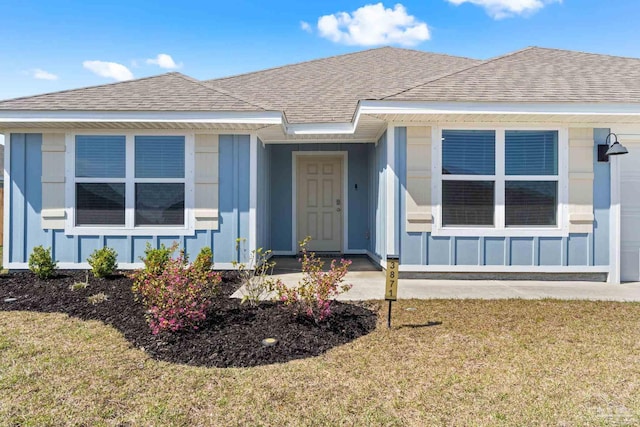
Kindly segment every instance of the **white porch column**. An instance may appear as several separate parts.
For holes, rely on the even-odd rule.
[[[10,192],[12,188],[9,172],[10,168],[11,145],[10,140],[11,134],[7,131],[4,135],[4,193],[3,200],[4,212],[3,221],[4,227],[3,242],[3,251],[2,262],[6,269],[9,263],[9,254],[10,250],[9,246],[10,226]]]
[[[396,197],[398,178],[396,170],[395,147],[395,125],[388,125],[387,129],[386,152],[387,161],[386,170],[386,255],[399,255],[395,243],[397,230],[395,225],[396,221]]]
[[[252,133],[250,136],[250,165],[249,169],[250,179],[249,204],[249,227],[248,250],[250,252],[257,249],[257,197],[258,175],[258,160],[257,162],[258,139],[256,134]]]
[[[608,282],[614,284],[619,284],[621,280],[621,228],[620,185],[621,177],[619,160],[618,156],[609,156],[610,168],[610,234],[609,257],[609,263],[610,269],[608,277]]]

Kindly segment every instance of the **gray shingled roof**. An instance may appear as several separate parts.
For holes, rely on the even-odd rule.
[[[532,47],[486,61],[480,64],[385,98],[386,100],[407,101],[491,102],[550,102],[627,103],[640,103],[640,59],[619,57],[563,50]]]
[[[235,76],[201,82],[179,73],[172,73],[124,82],[15,99],[0,102],[0,110],[133,111],[283,111],[290,123],[351,122],[359,100],[470,102],[535,102],[640,103],[640,59],[618,57],[562,50],[533,47],[485,61],[397,48],[386,47],[321,59]]]
[[[351,122],[359,100],[370,99],[379,99],[481,62],[473,59],[390,47],[384,47],[354,53],[326,58],[235,76],[207,81],[212,87],[221,88],[244,99],[251,100],[270,110],[284,111],[289,123],[332,122]]]
[[[177,72],[173,72],[157,76],[91,87],[1,101],[0,110],[44,110],[53,111],[57,110],[76,111],[243,111],[263,111],[261,107],[245,101]]]

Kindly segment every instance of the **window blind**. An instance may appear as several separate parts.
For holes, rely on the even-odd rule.
[[[558,175],[558,131],[505,131],[505,170],[507,175]]]
[[[135,136],[135,178],[185,178],[185,141],[183,136]]]
[[[76,177],[83,178],[125,178],[125,163],[126,141],[125,136],[118,136],[108,135],[102,136],[78,135],[76,138],[75,149],[76,153],[75,170]]]
[[[491,130],[443,130],[442,133],[442,174],[467,175],[495,175],[495,131]]]

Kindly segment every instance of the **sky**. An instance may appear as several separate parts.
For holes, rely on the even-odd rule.
[[[220,77],[386,45],[485,59],[533,45],[636,57],[640,57],[640,33],[637,22],[640,11],[640,0],[464,0],[334,1],[276,0],[142,1],[130,0],[58,1],[0,0],[0,16],[4,17],[0,32],[0,99],[4,99],[113,82],[176,71],[201,79]]]

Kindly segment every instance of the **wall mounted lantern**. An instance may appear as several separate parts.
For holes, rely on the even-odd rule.
[[[606,138],[605,144],[598,144],[598,162],[609,162],[609,156],[627,154],[628,150],[624,146],[618,142],[618,136],[614,133],[609,133]],[[610,146],[609,144],[611,136],[615,138],[614,142]]]

